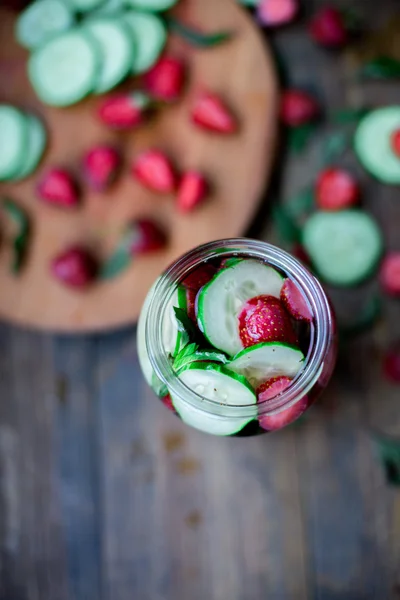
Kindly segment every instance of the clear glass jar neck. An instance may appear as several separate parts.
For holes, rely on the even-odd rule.
[[[226,404],[222,405],[199,395],[187,387],[174,371],[163,346],[162,333],[162,324],[168,304],[179,283],[191,272],[205,262],[214,259],[222,259],[236,254],[243,258],[261,260],[284,272],[300,287],[312,310],[314,318],[309,350],[303,370],[290,387],[273,400],[258,405],[259,414],[273,414],[289,407],[312,388],[321,374],[331,341],[333,329],[333,317],[328,300],[321,286],[314,276],[297,260],[285,251],[264,242],[243,238],[216,241],[203,245],[191,251],[176,261],[160,278],[155,286],[145,324],[147,353],[155,373],[167,386],[171,393],[199,410],[212,414],[228,417],[246,417],[251,415],[250,405],[236,406]]]

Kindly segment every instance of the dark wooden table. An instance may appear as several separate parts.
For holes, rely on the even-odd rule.
[[[400,436],[400,390],[382,380],[379,365],[383,347],[400,335],[399,303],[385,302],[385,319],[374,331],[355,338],[342,351],[335,377],[324,397],[303,422],[280,433],[253,439],[218,439],[190,430],[160,406],[142,380],[138,365],[134,328],[115,334],[76,338],[56,337],[18,330],[4,324],[0,327],[0,600],[342,600],[400,599],[400,490],[387,485],[371,439],[371,430]],[[315,50],[300,24],[276,35],[275,43],[289,64],[293,83],[314,87],[330,109],[364,103],[381,104],[400,101],[399,84],[353,84],[346,59]],[[365,190],[365,203],[383,225],[388,247],[400,249],[400,190],[376,184],[360,171]],[[307,154],[285,161],[282,194],[289,194],[311,179],[319,164],[322,140],[317,135]],[[358,1],[358,5],[376,27],[395,11],[398,0]],[[345,307],[355,302],[352,291],[335,298]],[[271,239],[267,221],[260,237]],[[318,4],[315,0],[306,4],[310,11]]]

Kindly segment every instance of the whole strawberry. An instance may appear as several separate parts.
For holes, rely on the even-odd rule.
[[[320,112],[320,108],[316,100],[309,94],[304,91],[297,89],[287,89],[282,93],[280,108],[280,116],[283,124],[289,127],[297,127],[309,123],[317,118]]]
[[[203,92],[196,97],[192,107],[191,114],[192,122],[201,128],[215,133],[226,134],[234,133],[237,129],[237,123],[232,113],[219,97],[215,93],[207,92]]]
[[[298,4],[298,0],[261,0],[257,6],[257,17],[261,24],[270,27],[275,27],[284,25],[291,22],[295,18],[299,8]]]
[[[70,173],[64,169],[58,168],[49,168],[44,174],[37,185],[37,194],[39,198],[46,202],[60,207],[67,208],[75,207],[78,203],[79,199],[77,187]]]
[[[260,427],[268,431],[272,431],[280,429],[288,425],[297,419],[306,409],[308,405],[308,398],[305,396],[290,407],[272,415],[261,415],[259,418]],[[286,377],[276,377],[264,382],[256,391],[258,398],[258,403],[262,403],[271,400],[284,391],[290,386],[291,380]]]
[[[153,191],[166,194],[174,192],[176,185],[176,177],[172,165],[166,155],[159,150],[151,149],[139,155],[134,162],[132,172],[136,179],[142,183],[142,185]]]
[[[144,75],[144,85],[147,92],[155,99],[169,102],[177,100],[181,96],[185,80],[185,67],[182,61],[173,57],[162,57],[153,68]]]
[[[207,183],[203,175],[196,171],[189,171],[184,173],[181,179],[179,186],[177,198],[177,207],[180,212],[185,213],[190,212],[203,202],[207,192]]]
[[[103,99],[98,106],[97,114],[100,121],[111,128],[118,129],[129,129],[140,125],[144,120],[145,114],[150,105],[150,99],[148,95],[138,91],[131,93],[121,93],[108,96]]]
[[[164,233],[155,222],[147,219],[137,219],[130,224],[128,233],[129,239],[129,249],[132,256],[156,251],[162,248],[166,245],[166,237]]]
[[[238,318],[239,322],[239,333],[242,343],[245,348],[263,342],[285,342],[291,344],[297,343],[297,337],[293,328],[289,315],[279,299],[272,296],[264,295],[260,295],[249,300],[244,306]]]
[[[320,45],[327,48],[342,48],[348,42],[348,33],[342,13],[334,7],[327,6],[322,8],[315,14],[310,23],[309,28],[310,35],[315,42]]]
[[[79,246],[72,246],[61,253],[54,258],[51,264],[51,271],[54,277],[66,285],[73,288],[80,289],[88,287],[96,277],[97,271],[97,263],[93,257],[86,248]]]
[[[120,165],[120,157],[115,148],[108,146],[97,146],[86,153],[83,161],[85,177],[90,187],[97,191],[103,191],[114,182],[118,173]]]
[[[400,251],[394,251],[387,254],[383,260],[380,269],[380,282],[383,289],[387,294],[400,298]]]
[[[316,189],[316,202],[319,208],[323,210],[328,210],[335,211],[350,208],[359,202],[360,195],[360,189],[358,184],[354,177],[348,172],[342,169],[334,168],[328,168],[321,172],[318,178]]]

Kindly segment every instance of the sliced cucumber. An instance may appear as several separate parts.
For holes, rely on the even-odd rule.
[[[276,270],[256,260],[244,260],[218,272],[210,282],[200,292],[198,300],[198,320],[199,326],[210,343],[217,348],[233,356],[243,348],[239,335],[238,318],[239,313],[246,301],[259,295],[266,294],[279,298],[284,279]]]
[[[175,316],[174,307],[180,308],[187,311],[186,289],[182,286],[178,286],[173,295],[166,309],[163,325],[163,339],[164,347],[167,353],[174,357],[179,353],[182,345],[182,333],[179,331],[177,321]]]
[[[101,5],[92,12],[92,16],[99,17],[120,16],[124,9],[125,5],[123,0],[105,0]]]
[[[97,9],[103,5],[104,1],[105,0],[69,0],[76,11],[83,13],[85,13],[90,12]]]
[[[204,432],[220,436],[232,435],[239,432],[251,421],[257,417],[257,410],[256,405],[257,399],[254,391],[244,377],[229,371],[225,368],[211,363],[193,363],[178,376],[188,388],[204,398],[223,404],[238,406],[248,405],[250,417],[225,417],[208,413],[192,406],[177,397],[172,396],[172,402],[179,415],[185,423]]]
[[[400,184],[400,158],[393,152],[391,144],[391,136],[394,131],[400,128],[400,106],[391,106],[378,109],[369,113],[361,122],[358,127],[355,136],[354,145],[357,156],[364,167],[368,171],[379,180],[387,184]]]
[[[99,52],[94,39],[85,31],[81,29],[73,29],[51,40],[32,53],[28,63],[29,76],[33,87],[41,100],[47,104],[57,106],[66,106],[76,103],[92,91],[97,79],[99,64]]]
[[[42,122],[36,117],[32,115],[27,115],[28,133],[26,155],[23,163],[20,169],[13,179],[20,180],[27,177],[35,171],[45,151],[47,140],[47,135],[46,130]]]
[[[74,20],[74,15],[67,3],[62,0],[36,0],[27,7],[19,16],[16,23],[15,34],[18,42],[23,46],[29,49],[32,49],[42,44],[55,34],[58,34],[72,27]]]
[[[271,378],[282,376],[294,378],[302,368],[304,363],[304,354],[297,348],[288,344],[273,342],[269,343],[262,343],[242,350],[227,366],[227,368],[246,377],[254,388]]]
[[[85,27],[93,37],[100,48],[101,52],[101,67],[96,80],[93,91],[97,94],[103,93],[110,90],[120,83],[130,71],[132,66],[134,53],[134,45],[128,27],[125,26],[121,19],[115,19],[111,17],[103,17],[94,19],[85,23]]]
[[[3,104],[0,107],[0,180],[12,178],[21,168],[26,158],[26,143],[28,136],[28,126],[26,117],[17,109],[11,105]]]
[[[337,212],[329,212],[317,211],[306,222],[303,232],[303,243],[311,260],[322,279],[333,285],[342,286],[350,286],[358,284],[372,274],[376,267],[382,251],[382,235],[378,226],[372,217],[362,210],[345,210]]]
[[[131,7],[136,9],[153,12],[161,12],[171,8],[176,4],[177,4],[178,0],[126,0],[126,4]]]
[[[134,40],[136,50],[131,70],[132,74],[140,74],[145,72],[151,68],[157,61],[165,46],[167,38],[167,33],[166,28],[162,20],[157,15],[132,10],[125,13],[123,17],[125,23],[130,30]]]

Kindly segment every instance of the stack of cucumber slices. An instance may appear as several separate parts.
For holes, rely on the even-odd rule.
[[[112,89],[128,76],[146,73],[156,62],[166,45],[167,33],[165,24],[159,13],[172,7],[178,0],[34,0],[18,18],[16,26],[17,41],[31,52],[28,63],[28,72],[31,83],[38,96],[44,103],[54,106],[70,106],[91,93],[100,94]]]
[[[172,392],[171,397],[174,408],[184,422],[200,430],[217,435],[233,435],[239,432],[248,424],[258,418],[256,389],[264,382],[275,377],[295,378],[303,368],[304,355],[298,347],[282,342],[270,341],[243,348],[239,335],[238,316],[246,302],[255,297],[264,295],[279,298],[285,279],[277,270],[257,260],[246,259],[227,263],[216,272],[209,282],[198,290],[196,302],[196,323],[191,322],[187,313],[187,292],[184,282],[177,287],[166,309],[162,328],[164,347],[178,376],[185,385],[199,396],[216,403],[229,406],[230,416],[221,415],[209,410],[201,410]],[[139,359],[147,381],[159,391],[159,380],[155,386],[155,379],[145,346],[145,325],[151,297],[155,291],[152,287],[141,314],[138,330]],[[239,409],[236,416],[231,416],[233,407],[245,407],[244,413]],[[174,314],[174,307],[178,309]]]

